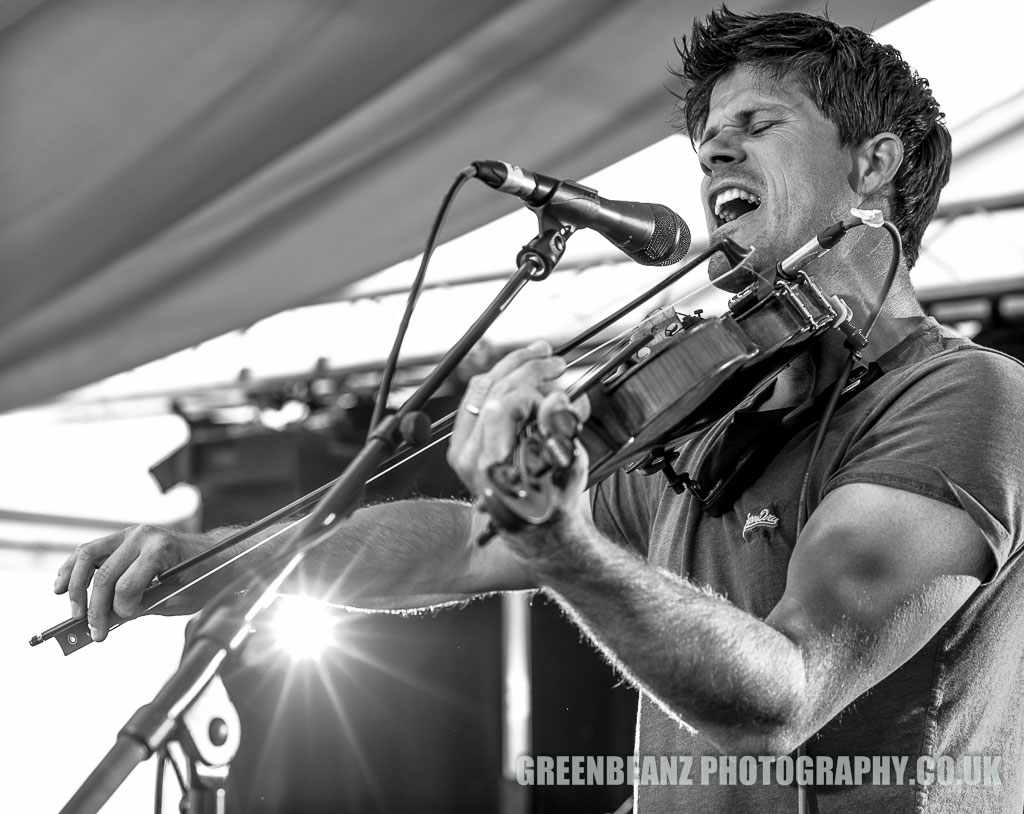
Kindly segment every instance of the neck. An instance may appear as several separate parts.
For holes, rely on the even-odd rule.
[[[772,395],[763,406],[769,408],[792,406],[831,387],[838,377],[849,355],[848,349],[844,346],[845,336],[837,330],[830,330],[809,345],[808,350],[798,356],[778,378]],[[871,330],[868,344],[860,354],[864,362],[874,361],[898,344],[915,330],[924,314],[913,293],[905,273],[901,272]],[[854,311],[854,324],[863,329],[873,301],[868,303],[844,293],[843,298]],[[826,294],[832,293],[824,288]]]

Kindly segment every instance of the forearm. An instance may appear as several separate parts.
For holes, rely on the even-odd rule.
[[[500,539],[483,548],[475,543],[484,519],[465,504],[427,500],[390,503],[362,510],[345,521],[331,537],[311,550],[285,588],[350,606],[371,609],[415,608],[463,600],[484,592],[531,588],[531,575]],[[172,567],[197,556],[237,530],[223,528],[197,535],[140,524],[79,546],[58,570],[53,591],[68,594],[75,618],[87,614],[93,639],[103,641],[113,614],[125,620],[146,612],[173,615],[196,613],[222,590],[242,588],[253,581],[243,577],[280,552],[289,535],[286,526],[269,529],[234,545],[153,589],[152,580]]]
[[[321,597],[329,601],[357,608],[374,609],[418,608],[461,601],[483,592],[526,586],[513,579],[503,580],[492,565],[501,558],[502,552],[481,550],[475,540],[483,519],[465,503],[436,500],[412,500],[380,504],[357,511],[328,539],[308,552],[296,575],[286,583],[285,590]],[[275,554],[288,533],[283,525],[262,535],[263,543],[252,552],[250,562],[262,562]],[[222,556],[222,560],[238,553],[252,542],[241,544]]]
[[[705,734],[723,750],[768,753],[792,742],[807,681],[801,651],[791,639],[721,598],[646,562],[602,537],[588,522],[566,522],[555,533],[559,539],[540,543],[547,552],[560,552],[534,561],[538,584],[556,594],[615,663],[669,712]]]

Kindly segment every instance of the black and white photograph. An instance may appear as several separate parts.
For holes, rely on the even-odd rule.
[[[34,814],[1024,814],[1024,81],[1020,7],[1007,0],[714,0],[0,0],[0,650],[3,654],[0,811]]]

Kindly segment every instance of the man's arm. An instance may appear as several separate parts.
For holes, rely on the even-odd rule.
[[[527,565],[538,585],[555,593],[620,668],[676,718],[698,728],[725,752],[755,754],[785,754],[793,750],[860,695],[913,656],[963,604],[994,567],[994,552],[967,511],[914,493],[866,483],[845,484],[827,495],[809,520],[793,549],[784,597],[763,621],[604,538],[581,512],[586,455],[581,453],[567,474],[565,486],[554,495],[560,507],[548,523],[504,534],[512,551]],[[554,415],[581,407],[548,383],[557,372],[540,343],[503,359],[487,377],[475,377],[470,388],[477,409],[459,411],[448,460],[475,495],[489,489],[488,466],[508,458],[518,426],[533,414],[542,433],[555,431]]]
[[[532,565],[537,581],[563,600],[620,668],[673,715],[702,731],[722,749],[733,753],[782,754],[790,752],[857,697],[915,654],[966,600],[993,568],[993,556],[983,536],[966,512],[935,500],[882,486],[851,483],[829,494],[809,521],[793,551],[785,596],[763,622],[684,580],[652,566],[600,536],[588,522],[566,516],[557,526],[517,539],[517,548]]]
[[[368,609],[420,608],[464,600],[483,593],[536,588],[521,561],[512,555],[500,537],[481,547],[478,542],[488,519],[465,503],[439,500],[409,500],[382,504],[362,510],[326,545],[315,547],[303,564],[299,578],[317,595],[338,603]]]
[[[419,607],[463,600],[483,592],[535,588],[530,571],[498,538],[482,548],[476,542],[486,520],[464,503],[424,500],[380,504],[355,513],[333,537],[315,549],[303,564],[302,575],[319,585],[327,596],[342,604],[384,609]],[[111,609],[126,619],[138,613],[142,594],[154,576],[206,548],[226,534],[227,530],[196,536],[141,525],[80,546],[59,569],[54,589],[57,594],[68,592],[75,618],[88,614],[93,639],[101,642],[109,629]],[[453,431],[450,449],[466,452],[467,418],[478,412],[479,396],[490,393],[492,381],[501,381],[503,391],[521,380],[543,389],[564,371],[566,362],[550,355],[550,345],[540,342],[509,354],[486,376],[473,376]],[[165,613],[192,613],[200,608],[239,568],[267,556],[275,549],[270,542],[232,568],[226,568],[160,610]],[[505,422],[499,435],[507,442],[516,425],[506,407],[497,412]],[[230,559],[237,549],[222,553],[220,562]],[[520,401],[518,410],[528,406]]]
[[[483,548],[475,542],[487,519],[462,502],[434,500],[412,500],[377,505],[358,511],[330,539],[309,552],[295,580],[302,591],[342,604],[370,609],[417,608],[465,600],[480,593],[531,588],[528,572],[498,538]],[[88,616],[94,639],[102,641],[109,629],[111,609],[125,619],[139,613],[142,594],[156,574],[204,549],[232,530],[218,530],[203,535],[181,534],[149,526],[136,526],[79,547],[59,569],[54,589],[57,594],[69,592],[74,617]],[[160,610],[166,613],[191,613],[197,611],[236,573],[270,556],[278,546],[270,540],[213,578],[202,582]],[[218,556],[218,562],[226,561],[253,542],[248,541]],[[260,540],[281,531],[280,527],[264,532]],[[204,564],[197,569],[208,570],[212,564]]]

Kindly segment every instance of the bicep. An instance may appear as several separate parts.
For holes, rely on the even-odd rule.
[[[994,568],[994,557],[982,533],[964,510],[916,494],[875,484],[857,483],[838,488],[824,499],[800,535],[790,562],[785,593],[766,621],[799,645],[807,668],[810,699],[821,724],[914,655],[964,603]]]

